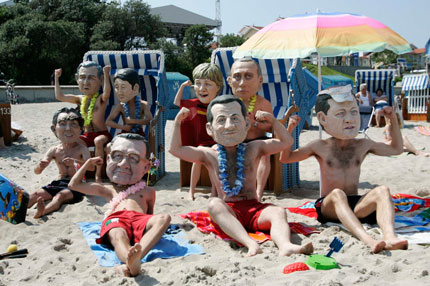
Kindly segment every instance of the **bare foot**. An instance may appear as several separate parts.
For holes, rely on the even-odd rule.
[[[126,263],[127,266],[131,276],[136,276],[140,274],[141,270],[141,264],[142,246],[138,243],[137,243],[129,249],[129,250]]]
[[[385,241],[379,241],[373,240],[375,241],[367,245],[372,249],[372,253],[376,254],[377,253],[378,253],[385,249],[386,243]]]
[[[401,240],[397,238],[396,239],[390,240],[386,240],[386,245],[384,249],[387,250],[404,250],[408,249],[408,241],[406,240]]]
[[[194,193],[190,191],[188,194],[188,199],[192,201],[194,201],[195,197],[194,198]]]
[[[419,156],[430,157],[430,153],[419,151],[421,150],[417,150],[416,154],[415,155]]]
[[[45,209],[45,205],[44,201],[42,197],[38,197],[37,200],[37,210],[34,216],[34,218],[39,218],[43,216]]]
[[[128,270],[127,265],[123,264],[121,265],[119,265],[115,267],[115,271],[119,274],[126,277],[130,277],[131,276],[130,273],[129,268]]]
[[[254,241],[248,248],[248,253],[247,251],[246,257],[249,257],[254,256],[263,252],[258,243]]]
[[[298,245],[290,243],[286,244],[284,247],[280,248],[279,249],[279,256],[289,256],[293,254],[304,254],[308,255],[312,254],[314,249],[313,246],[312,242],[309,242],[303,245]]]

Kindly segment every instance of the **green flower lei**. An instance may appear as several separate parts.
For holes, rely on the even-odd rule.
[[[83,117],[84,121],[84,126],[86,126],[90,125],[93,118],[93,111],[95,104],[96,101],[99,95],[98,93],[97,93],[92,96],[90,104],[88,108],[88,115],[86,111],[85,112],[85,108],[88,98],[87,94],[83,97],[80,109],[82,117]]]

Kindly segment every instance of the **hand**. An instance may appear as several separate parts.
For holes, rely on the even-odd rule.
[[[107,65],[103,67],[103,72],[105,75],[109,75],[111,70],[111,66],[109,65]]]
[[[98,166],[103,166],[103,159],[100,157],[95,157],[88,159],[86,163],[87,167],[87,170],[92,171],[94,171],[97,165]]]
[[[382,109],[382,115],[392,120],[396,120],[397,119],[394,111],[392,107],[391,106],[387,106]]]
[[[73,158],[67,157],[62,160],[62,161],[66,166],[70,167],[74,166],[74,164],[75,160]]]
[[[183,107],[176,116],[175,121],[176,122],[180,122],[188,117],[191,113],[189,109],[185,107]]]
[[[301,119],[298,115],[292,115],[289,119],[288,125],[288,129],[290,130],[294,130],[298,125]]]
[[[62,73],[62,69],[60,67],[59,69],[55,69],[54,73],[55,77],[55,78],[59,78],[60,77]]]
[[[132,125],[126,124],[121,128],[121,129],[125,131],[130,131],[132,129]]]
[[[274,117],[273,114],[270,113],[265,111],[259,110],[258,110],[255,115],[255,120],[259,122],[262,122],[267,121],[271,123],[274,121]]]
[[[47,160],[40,160],[39,164],[39,168],[45,169],[49,164],[49,161]]]
[[[191,86],[192,85],[192,81],[190,80],[189,80],[185,81],[185,82],[181,84],[181,87]]]

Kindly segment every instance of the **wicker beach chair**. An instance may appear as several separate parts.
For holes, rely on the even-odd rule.
[[[311,90],[307,87],[306,82],[301,69],[300,60],[294,61],[287,59],[275,59],[271,60],[255,59],[259,64],[261,68],[263,77],[263,84],[259,94],[271,102],[273,107],[273,112],[276,118],[287,125],[285,115],[291,105],[295,103],[300,107],[299,115],[303,118],[307,118],[310,113],[309,110],[316,101],[309,100],[312,96],[316,98],[316,93],[311,94]],[[299,185],[299,172],[298,163],[288,164],[280,164],[278,155],[271,158],[271,171],[266,189],[273,190],[276,195],[287,189]],[[234,61],[233,54],[236,48],[220,48],[213,51],[211,58],[211,63],[218,65],[222,71],[224,80],[222,94],[233,94],[227,82],[227,78],[230,74],[230,70]],[[181,161],[181,187],[189,186],[191,164]],[[198,184],[200,186],[210,186],[210,181],[203,167],[201,178]],[[295,140],[296,149],[299,143],[299,135],[303,126],[303,121],[293,135]],[[294,92],[294,99],[290,95],[290,90],[293,86]],[[289,77],[291,77],[295,84],[291,84]]]
[[[359,85],[366,82],[368,91],[371,95],[376,93],[377,88],[381,88],[384,94],[388,97],[389,101],[388,100],[389,105],[393,107],[396,113],[398,113],[401,117],[401,112],[398,107],[394,100],[394,76],[395,78],[394,70],[386,69],[379,70],[358,70],[355,72],[356,88],[356,92],[359,92]],[[374,108],[370,108],[366,109],[360,108],[361,124],[360,129],[365,135],[367,130],[371,125],[376,124],[373,122],[375,119],[375,112]]]
[[[141,98],[149,103],[153,119],[148,126],[142,126],[150,146],[149,152],[154,154],[161,162],[156,175],[151,177],[150,181],[153,184],[165,174],[165,155],[164,151],[165,141],[164,132],[166,121],[166,115],[163,111],[168,95],[167,92],[167,83],[164,64],[164,53],[161,51],[90,51],[84,54],[84,60],[90,60],[98,63],[102,66],[111,65],[111,82],[113,85],[113,77],[117,70],[123,68],[134,68],[138,73],[140,78]],[[106,118],[115,104],[119,103],[119,100],[115,97],[113,87],[106,112]],[[113,128],[109,128],[109,132],[114,136],[121,131]],[[122,123],[122,119],[119,115],[115,120]]]

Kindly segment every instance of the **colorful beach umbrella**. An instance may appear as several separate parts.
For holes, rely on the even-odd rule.
[[[345,13],[319,13],[313,14],[307,14],[294,16],[279,20],[263,28],[238,47],[233,55],[235,58],[248,57],[267,59],[286,58],[305,58],[314,53],[318,53],[319,90],[321,85],[320,64],[320,57],[330,57],[347,55],[358,52],[378,52],[388,49],[398,54],[406,53],[411,51],[409,43],[402,37],[387,26],[376,20],[362,15]]]
[[[309,56],[314,52],[323,57],[343,56],[358,52],[378,52],[388,49],[398,54],[406,53],[411,51],[409,43],[402,37],[387,26],[376,20],[362,15],[343,13],[317,13],[294,16],[277,21],[265,27],[256,33],[238,48],[234,54],[235,58],[250,56],[256,58],[274,59],[277,58],[304,58]]]

